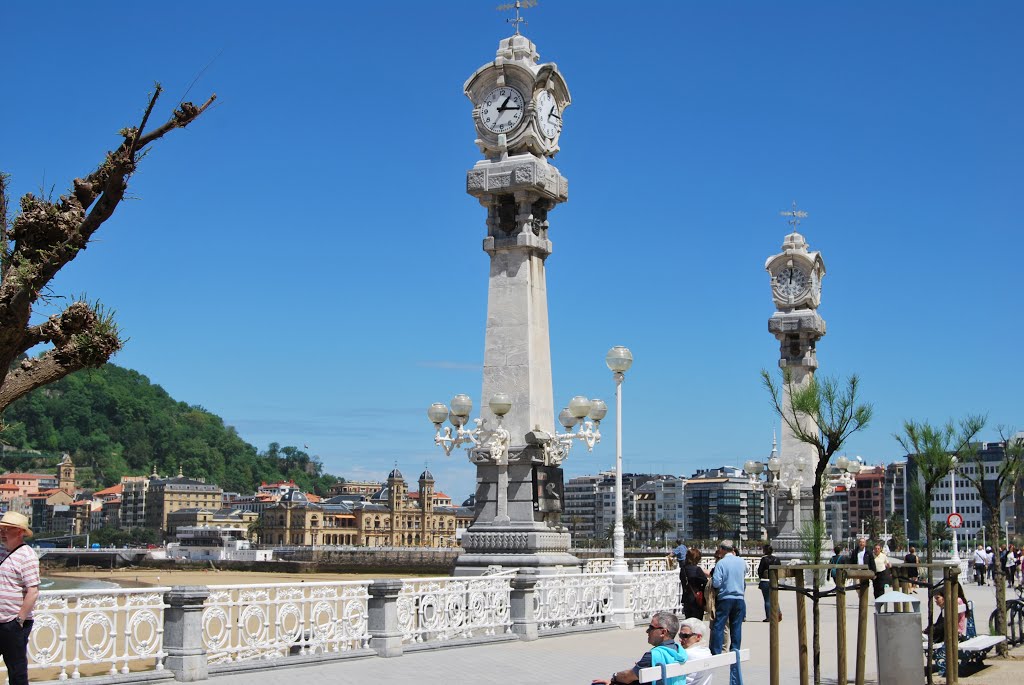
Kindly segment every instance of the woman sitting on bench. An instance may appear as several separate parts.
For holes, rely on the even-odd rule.
[[[931,629],[932,639],[934,643],[942,643],[945,639],[944,595],[941,588],[932,592],[936,604],[939,608],[939,612],[933,624],[922,632],[927,633]],[[958,584],[959,594],[957,599],[958,619],[958,632],[961,639],[965,638],[967,633],[967,614],[968,608],[960,586]]]

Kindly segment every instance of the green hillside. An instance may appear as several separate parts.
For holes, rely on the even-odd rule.
[[[4,451],[3,470],[54,467],[61,452],[69,452],[79,469],[79,483],[84,487],[105,487],[117,483],[122,475],[148,475],[155,467],[161,475],[177,475],[180,466],[187,477],[201,477],[230,491],[251,493],[261,482],[294,479],[303,489],[321,494],[338,479],[324,473],[319,460],[294,447],[282,447],[274,442],[263,453],[241,439],[233,428],[225,425],[221,418],[199,407],[174,400],[159,386],[137,372],[108,363],[99,369],[80,371],[21,398],[2,415],[6,427],[0,439],[19,451]],[[21,450],[39,450],[41,455]]]

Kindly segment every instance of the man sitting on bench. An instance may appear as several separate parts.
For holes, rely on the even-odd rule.
[[[640,669],[652,666],[687,662],[687,651],[674,641],[679,629],[679,620],[673,613],[664,611],[654,614],[647,629],[647,641],[652,647],[632,668],[612,674],[611,678],[607,680],[596,679],[592,681],[593,685],[623,685],[638,682]],[[655,681],[653,685],[685,685],[686,676],[677,676]]]

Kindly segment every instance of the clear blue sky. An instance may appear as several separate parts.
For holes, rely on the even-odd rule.
[[[776,422],[758,378],[760,368],[776,369],[778,346],[765,324],[773,311],[764,260],[779,249],[788,227],[777,214],[795,200],[811,214],[802,231],[827,264],[821,312],[829,327],[817,350],[823,373],[862,375],[864,395],[877,409],[871,428],[851,440],[848,452],[878,463],[901,455],[892,435],[907,417],[940,421],[970,412],[989,413],[988,440],[999,423],[1024,427],[1020,389],[1022,198],[1024,186],[1023,5],[1018,2],[544,2],[529,12],[525,33],[564,73],[573,96],[556,163],[570,182],[570,200],[550,216],[555,251],[547,263],[555,401],[560,407],[575,393],[613,400],[614,386],[602,358],[612,344],[628,345],[637,359],[623,389],[625,469],[681,473],[767,455]],[[183,401],[204,406],[262,449],[269,441],[308,446],[332,472],[349,478],[382,477],[396,462],[411,477],[428,461],[442,488],[459,499],[472,491],[474,472],[463,454],[446,458],[433,444],[425,407],[463,391],[480,401],[488,257],[480,248],[486,213],[464,190],[465,172],[479,157],[463,81],[490,58],[510,27],[488,2],[287,3],[126,3],[8,2],[3,5],[5,84],[0,119],[0,168],[13,175],[12,196],[53,186],[59,194],[117,144],[116,130],[139,120],[154,80],[167,88],[160,116],[185,94],[198,103],[216,91],[219,103],[190,128],[159,141],[132,182],[130,196],[88,249],[55,283],[57,293],[87,293],[114,308],[130,343],[113,361],[141,372]],[[577,447],[566,466],[568,475],[596,472],[614,463],[613,414],[592,456]]]

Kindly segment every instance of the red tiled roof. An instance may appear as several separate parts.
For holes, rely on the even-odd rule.
[[[37,479],[35,480],[44,479],[55,478],[55,476],[47,474],[16,473],[7,473],[5,474],[0,474],[0,479],[10,479],[14,478],[21,479]]]
[[[0,490],[13,490],[18,491],[21,489],[19,486],[11,484],[0,484]]]
[[[122,494],[123,490],[123,484],[117,484],[115,485],[95,492],[94,495],[95,496],[113,495]]]

